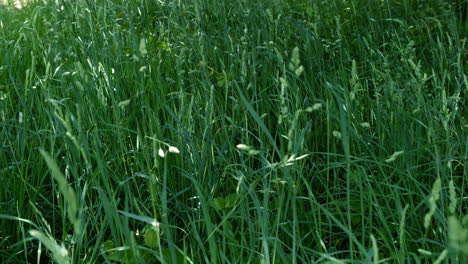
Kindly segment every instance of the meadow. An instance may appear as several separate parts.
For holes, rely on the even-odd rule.
[[[467,1],[411,0],[172,0],[35,0],[15,9],[13,0],[0,8],[0,263],[331,263],[468,263],[468,112],[466,99],[468,94]]]

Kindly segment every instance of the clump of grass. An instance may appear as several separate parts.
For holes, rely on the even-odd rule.
[[[425,1],[326,1],[219,1],[205,0],[183,1],[78,1],[63,0],[57,1],[31,1],[21,9],[0,5],[0,153],[0,222],[0,263],[46,262],[71,263],[367,263],[462,263],[467,259],[467,179],[466,96],[466,10],[457,2]]]

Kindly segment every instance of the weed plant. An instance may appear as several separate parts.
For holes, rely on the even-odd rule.
[[[20,10],[9,4],[0,6],[0,263],[435,263],[468,263],[467,96],[467,5],[465,1],[409,0],[337,0],[319,1],[297,0],[134,0],[46,0],[26,2]]]

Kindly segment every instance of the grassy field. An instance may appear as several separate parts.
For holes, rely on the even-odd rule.
[[[462,0],[335,0],[323,1],[301,0],[134,0],[53,0],[29,2],[20,9],[6,4],[0,8],[0,263],[315,263],[468,263],[468,148],[467,3]]]

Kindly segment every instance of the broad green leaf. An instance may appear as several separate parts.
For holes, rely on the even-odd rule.
[[[150,248],[158,248],[159,246],[159,239],[160,241],[159,234],[159,229],[156,227],[151,225],[149,228],[147,228],[144,234],[144,241],[146,246]]]
[[[238,195],[234,193],[235,194],[230,194],[225,197],[225,208],[231,208],[235,206],[236,202],[237,201],[239,197]]]
[[[218,198],[214,198],[212,202],[212,206],[217,210],[221,210],[225,208],[225,200],[222,198],[220,197],[216,197]]]

